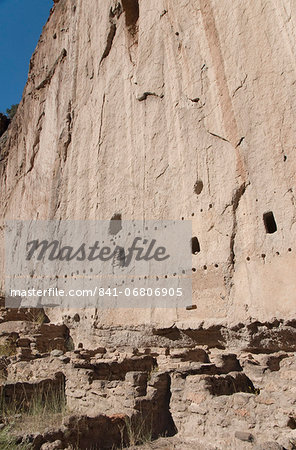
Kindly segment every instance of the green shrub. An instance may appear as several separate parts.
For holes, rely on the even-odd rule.
[[[12,120],[17,111],[18,107],[18,104],[15,104],[11,105],[11,107],[6,109],[6,114],[10,120]]]

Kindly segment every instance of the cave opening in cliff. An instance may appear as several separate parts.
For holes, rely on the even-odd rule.
[[[109,234],[114,235],[118,234],[121,229],[122,229],[122,215],[119,213],[115,213],[112,217],[110,221],[109,228]]]
[[[197,194],[195,195],[199,195],[202,192],[203,188],[203,183],[202,181],[198,179],[195,184],[194,187],[194,192]]]
[[[192,254],[196,254],[195,255],[199,253],[200,251],[200,245],[197,237],[193,237],[191,240]]]
[[[271,211],[264,213],[263,218],[263,219],[266,231],[266,233],[271,234],[275,233],[277,230],[277,225],[272,211]]]
[[[139,18],[139,1],[137,0],[122,0],[122,3],[123,9],[125,13],[125,19],[126,25],[131,32],[135,31],[137,22]]]

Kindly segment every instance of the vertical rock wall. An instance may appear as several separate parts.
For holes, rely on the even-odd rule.
[[[295,241],[295,100],[295,11],[292,0],[223,1],[219,0],[62,0],[56,2],[30,63],[28,80],[18,112],[8,130],[0,139],[0,206],[2,219],[110,219],[117,212],[125,219],[175,219],[192,220],[193,236],[197,237],[200,251],[193,255],[193,302],[198,308],[190,311],[129,311],[101,313],[99,319],[104,324],[154,323],[193,326],[200,320],[238,322],[250,317],[261,321],[292,316],[295,305],[296,280]]]

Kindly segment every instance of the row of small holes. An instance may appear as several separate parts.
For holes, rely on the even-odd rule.
[[[264,260],[266,258],[266,254],[261,254],[261,256]],[[218,264],[214,264],[214,267],[217,268],[220,266]],[[204,270],[207,270],[207,266],[205,264],[203,267]],[[192,268],[192,271],[195,272],[196,272],[197,269],[196,268]],[[249,261],[252,259],[249,257],[247,257],[246,260]],[[288,252],[290,252],[293,250],[290,248],[288,248]],[[281,254],[278,252],[276,252],[276,255],[278,256]]]
[[[261,254],[261,256],[264,260],[266,258],[266,254],[262,253],[264,254]],[[277,251],[275,254],[278,256],[281,254]],[[246,260],[249,261],[252,259],[249,257],[247,257]],[[290,252],[293,250],[290,248],[288,248],[288,252]]]
[[[204,270],[207,270],[208,268],[205,264],[203,267]],[[218,264],[214,264],[214,267],[217,268],[220,266]],[[193,267],[192,270],[194,272],[198,271],[197,270],[197,269]]]
[[[214,206],[212,204],[209,204],[209,209],[210,209]],[[194,211],[191,215],[193,218],[195,215]],[[183,217],[181,217],[182,222],[184,220],[186,219]],[[200,209],[200,212],[203,212],[203,209]]]

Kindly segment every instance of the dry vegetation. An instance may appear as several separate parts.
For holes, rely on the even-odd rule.
[[[2,388],[0,403],[1,426],[0,437],[0,449],[30,449],[30,444],[18,444],[18,436],[22,436],[28,433],[36,433],[44,432],[46,429],[59,427],[67,413],[66,401],[63,386],[55,390],[51,387],[45,389],[36,388],[30,397],[26,395],[25,388],[20,402],[19,393],[7,399]]]

